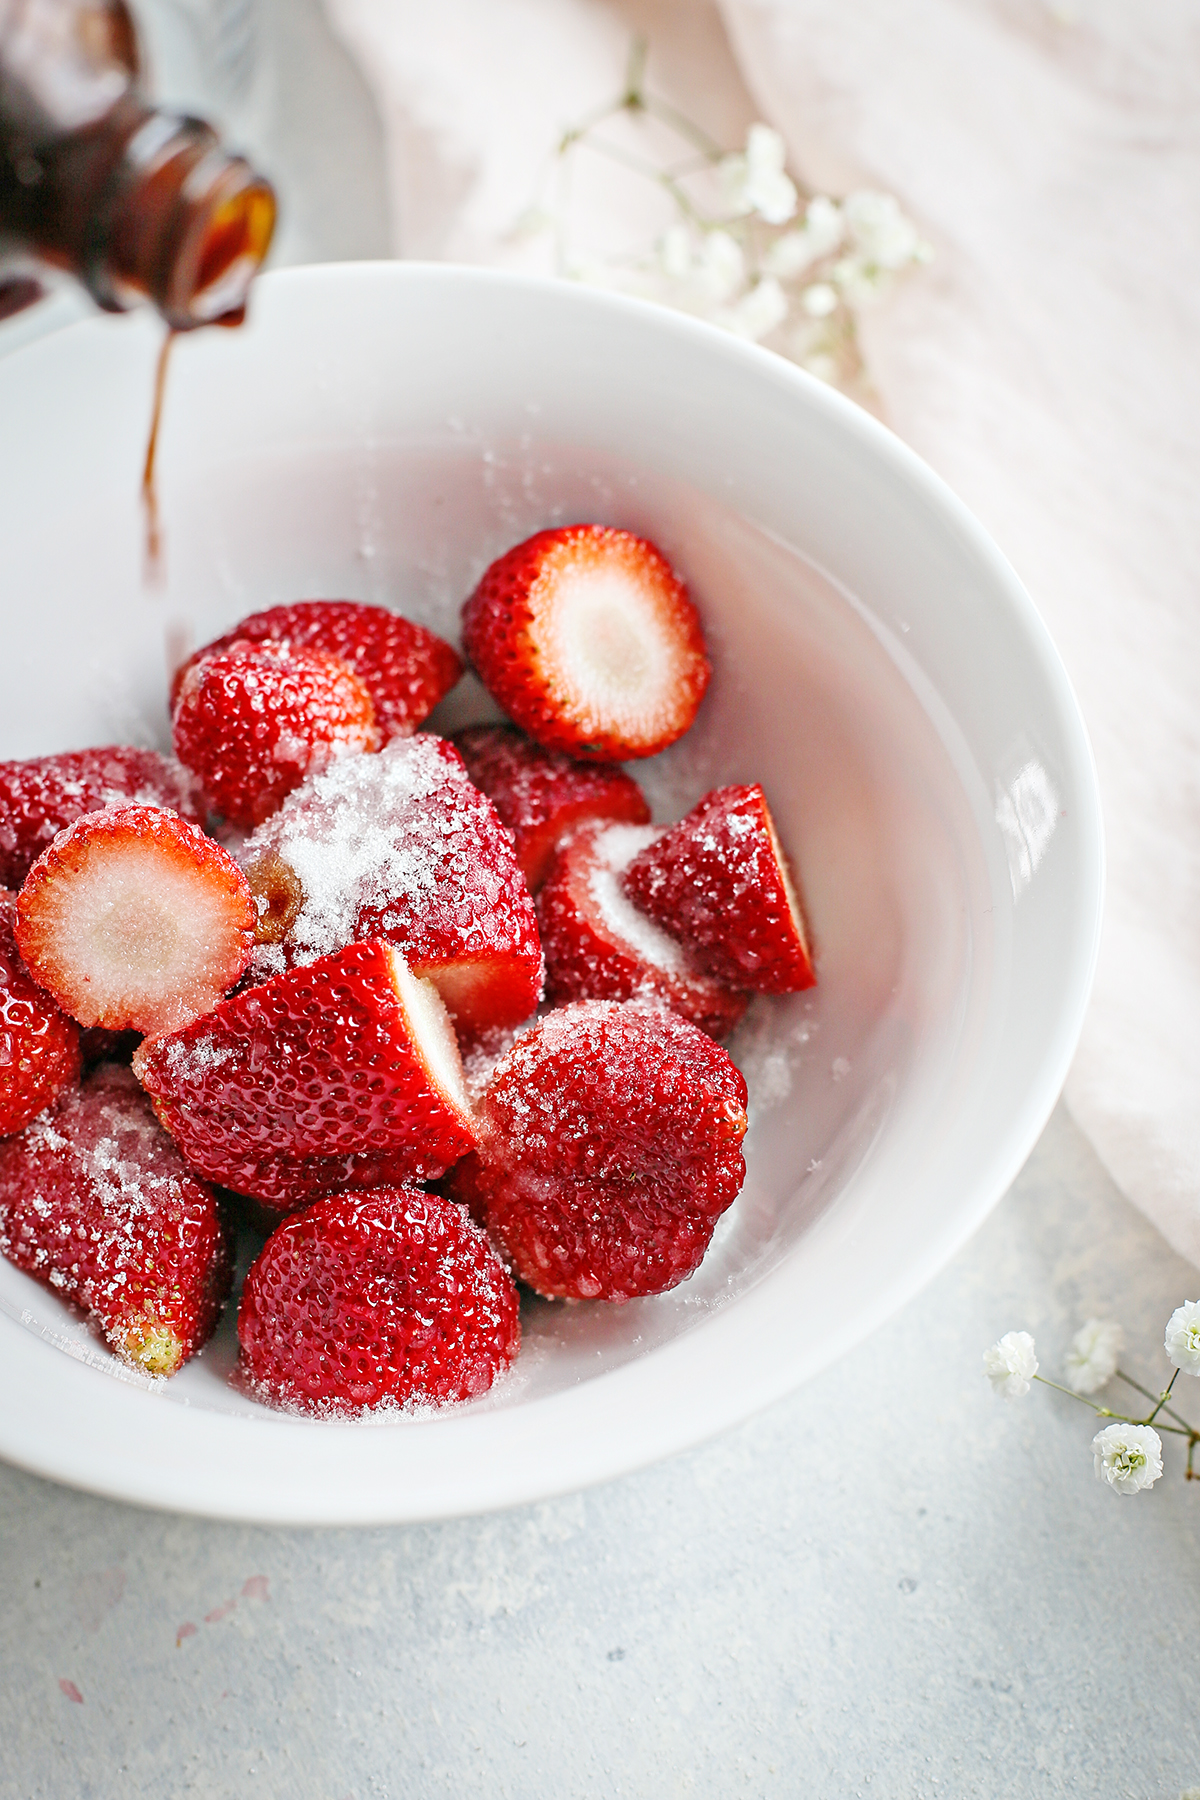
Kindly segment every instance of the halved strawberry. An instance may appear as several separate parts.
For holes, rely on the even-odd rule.
[[[401,954],[381,942],[363,942],[239,992],[182,1032],[145,1041],[134,1055],[134,1069],[191,1167],[210,1180],[283,1209],[336,1189],[436,1177],[472,1147],[475,1135],[454,1033],[436,988],[412,975]]]
[[[746,997],[700,970],[682,947],[630,904],[619,883],[628,862],[657,837],[657,827],[592,824],[581,826],[560,849],[537,899],[537,910],[547,973],[547,994],[555,1004],[588,999],[656,999],[715,1038],[727,1035],[745,1011]]]
[[[711,791],[682,821],[660,834],[634,857],[620,879],[625,893],[641,911],[690,950],[699,964],[719,979],[755,991],[784,994],[814,986],[816,979],[801,904],[760,785],[733,785]]]
[[[59,835],[34,864],[17,900],[16,942],[32,975],[80,1024],[149,1033],[173,1030],[211,1008],[242,974],[253,946],[256,911],[245,877],[231,857],[197,827],[166,810],[132,804],[87,814]]]
[[[518,1293],[485,1236],[460,1207],[433,1194],[401,1188],[327,1196],[277,1227],[247,1275],[239,1311],[240,1368],[252,1387],[268,1402],[304,1412],[357,1413],[382,1405],[438,1404],[473,1398],[485,1392],[515,1357],[520,1341]]]
[[[227,649],[192,664],[181,680],[173,714],[174,743],[179,760],[194,774],[211,809],[238,826],[251,827],[266,819],[304,778],[347,754],[378,749],[379,737],[372,701],[363,683],[347,666],[320,652],[263,641],[235,640]]]
[[[18,890],[36,859],[58,832],[86,813],[131,802],[168,808],[197,824],[204,822],[192,779],[180,764],[154,751],[122,746],[107,746],[0,764],[0,885]]]
[[[506,1252],[520,1278],[548,1297],[619,1299],[663,1292],[694,1271],[709,1244],[718,1217],[735,1199],[746,1173],[741,1147],[746,1125],[746,1084],[724,1051],[703,1033],[660,1007],[594,1002],[554,1011],[522,1036],[496,1067],[478,1105],[480,1147],[447,1177],[446,1188],[473,1211]]]
[[[453,647],[432,632],[383,607],[345,600],[319,600],[276,606],[247,617],[226,634],[194,653],[175,675],[170,696],[173,708],[186,670],[209,655],[226,650],[237,640],[273,640],[294,648],[313,649],[335,658],[355,673],[370,695],[382,741],[411,734],[462,676],[463,662]]]
[[[463,610],[463,645],[481,680],[498,704],[541,745],[579,757],[619,761],[656,754],[691,726],[711,675],[698,614],[681,582],[656,546],[628,532],[593,523],[539,532],[490,565]]]
[[[592,819],[643,825],[650,820],[650,810],[638,784],[616,764],[578,761],[561,751],[545,749],[512,725],[482,724],[457,732],[453,740],[464,760],[471,781],[491,800],[500,818],[513,837],[519,860],[531,894],[535,894],[544,880],[559,842],[579,824]]]
[[[93,1315],[121,1359],[154,1375],[170,1375],[207,1340],[230,1284],[230,1254],[212,1190],[189,1174],[174,1143],[154,1118],[151,1105],[128,1069],[110,1064],[97,1069],[81,1086],[70,1086],[18,1136],[0,1142],[0,1250],[17,1266],[41,1279]]]
[[[30,976],[18,952],[14,934],[16,896],[0,890],[0,1138],[18,1131],[53,1100],[62,1088],[79,1080],[81,1061],[79,1029]]]
[[[346,759],[303,785],[246,842],[241,858],[264,909],[253,971],[262,976],[373,937],[398,946],[415,974],[433,980],[460,1028],[471,1032],[523,1021],[533,1013],[541,996],[542,962],[534,910],[511,843],[490,802],[471,784],[458,752],[443,739],[425,734],[393,742],[377,756]]]

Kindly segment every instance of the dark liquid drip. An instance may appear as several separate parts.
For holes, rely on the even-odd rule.
[[[151,423],[142,477],[141,490],[145,527],[144,550],[144,580],[149,587],[162,588],[165,580],[162,536],[158,503],[156,464],[168,365],[172,346],[178,333],[168,328],[159,353],[156,368]]]

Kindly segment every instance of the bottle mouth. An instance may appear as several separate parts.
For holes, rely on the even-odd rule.
[[[239,323],[244,312],[249,288],[269,250],[276,219],[276,202],[272,188],[240,159],[214,154],[195,168],[181,190],[182,236],[172,263],[167,287],[157,303],[174,329],[187,329],[215,322]]]
[[[237,324],[243,317],[249,288],[270,247],[277,214],[273,188],[245,160],[222,149],[211,129],[197,120],[153,115],[126,143],[107,212],[107,254],[96,260],[89,284],[101,305],[120,310],[150,299],[172,329],[184,331],[212,323]]]

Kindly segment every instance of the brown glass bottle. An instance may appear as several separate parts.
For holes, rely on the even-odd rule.
[[[241,319],[251,280],[266,254],[274,227],[275,201],[271,187],[244,160],[223,150],[213,129],[198,120],[157,111],[140,93],[136,34],[124,0],[0,0],[0,242],[77,275],[101,307],[119,312],[148,299],[175,330]]]

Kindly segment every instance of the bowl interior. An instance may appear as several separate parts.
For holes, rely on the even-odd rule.
[[[819,987],[810,995],[756,1001],[730,1045],[752,1092],[747,1181],[698,1274],[671,1294],[621,1307],[527,1302],[518,1368],[484,1400],[433,1417],[386,1416],[360,1428],[279,1420],[236,1390],[232,1310],[211,1345],[172,1381],[145,1391],[50,1291],[0,1262],[0,1359],[64,1352],[97,1405],[119,1394],[136,1447],[126,1463],[188,1462],[199,1413],[212,1415],[217,1472],[187,1486],[184,1475],[115,1477],[44,1424],[33,1450],[19,1432],[0,1447],[53,1473],[136,1497],[268,1517],[421,1516],[558,1489],[664,1451],[770,1398],[872,1324],[935,1268],[1004,1188],[1052,1105],[1080,1018],[1099,902],[1099,838],[1085,742],[1063,677],[1035,615],[994,550],[927,472],[870,421],[770,358],[698,327],[603,297],[452,270],[308,270],[267,279],[246,331],[176,344],[162,429],[158,581],[148,581],[138,489],[156,337],[147,320],[90,323],[0,364],[0,407],[21,429],[0,446],[9,689],[0,723],[0,756],[127,740],[168,747],[167,673],[189,648],[267,604],[316,596],[386,603],[453,638],[460,604],[489,560],[533,530],[587,518],[623,526],[655,539],[690,584],[706,624],[715,670],[709,697],[690,736],[661,757],[635,767],[660,821],[679,817],[708,787],[762,781],[799,874],[818,950]],[[493,715],[484,692],[468,679],[430,721],[434,729]],[[237,1472],[245,1438],[274,1446],[252,1480]],[[308,1470],[311,1493],[285,1493],[284,1464]],[[344,1475],[329,1466],[329,1433],[351,1446]],[[60,1367],[33,1360],[64,1406]]]

